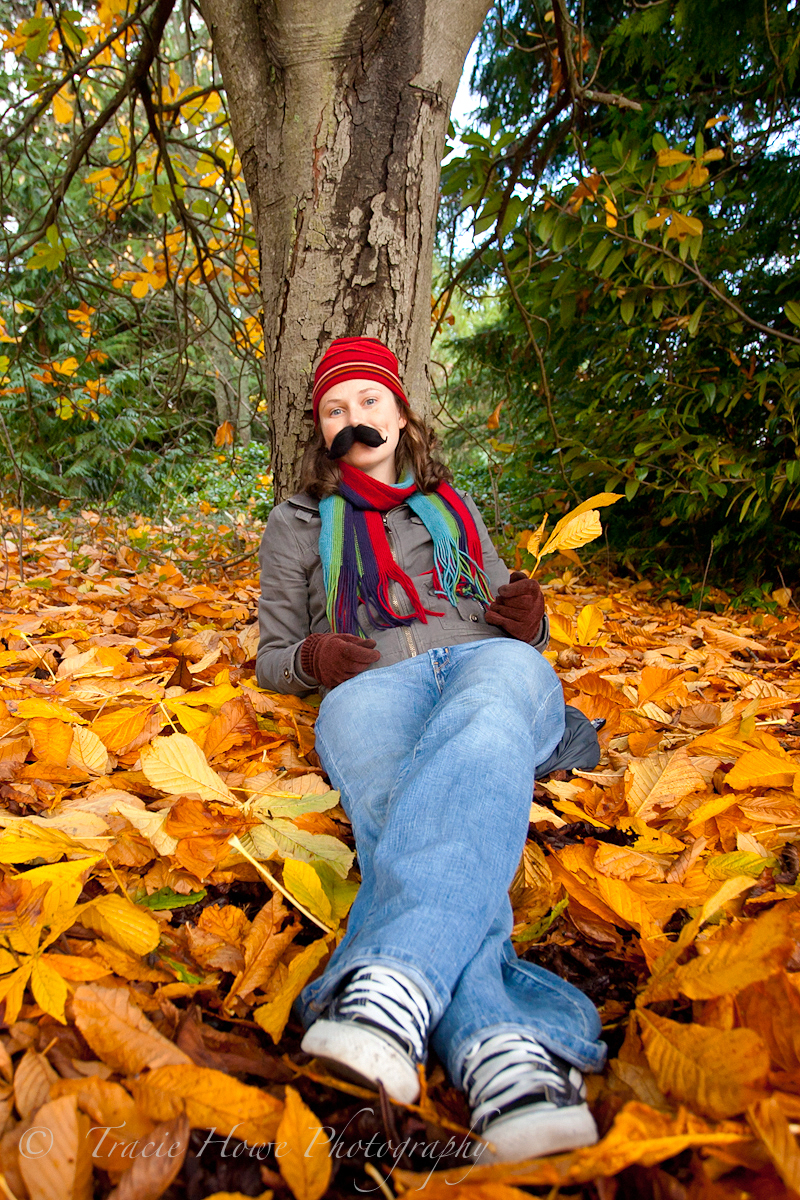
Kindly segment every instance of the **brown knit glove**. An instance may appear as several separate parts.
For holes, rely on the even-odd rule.
[[[545,602],[539,583],[533,579],[529,579],[522,571],[516,571],[511,574],[509,583],[501,586],[498,590],[497,595],[484,614],[487,623],[497,625],[514,638],[530,643],[536,639],[545,611]]]
[[[330,689],[364,671],[369,665],[381,658],[374,639],[363,639],[356,635],[331,633],[315,633],[305,638],[300,650],[300,666],[304,673],[314,678],[323,687]]]

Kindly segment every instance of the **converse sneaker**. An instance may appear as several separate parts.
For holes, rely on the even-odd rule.
[[[476,1041],[465,1057],[462,1086],[471,1108],[473,1130],[493,1146],[476,1144],[474,1158],[479,1163],[514,1162],[573,1149],[595,1143],[598,1138],[596,1126],[585,1100],[585,1086],[580,1072],[542,1046],[529,1034],[518,1032],[504,1032]]]
[[[331,1003],[325,1017],[318,1020],[308,1029],[301,1044],[301,1050],[325,1061],[333,1071],[366,1086],[374,1087],[378,1081],[382,1082],[390,1098],[401,1103],[414,1103],[419,1095],[418,1064],[425,1061],[430,1011],[422,991],[399,971],[376,965],[357,969]]]

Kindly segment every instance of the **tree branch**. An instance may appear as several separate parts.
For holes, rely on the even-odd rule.
[[[554,25],[562,69],[565,79],[567,94],[573,104],[583,106],[584,101],[607,104],[621,108],[641,112],[642,105],[621,95],[597,90],[585,87],[578,77],[572,45],[572,34],[575,27],[569,17],[566,6],[566,0],[553,0]]]
[[[63,174],[52,196],[50,205],[41,224],[13,254],[18,257],[34,245],[44,231],[54,224],[69,187],[91,146],[131,92],[138,88],[149,72],[176,0],[158,0],[155,14],[151,23],[143,27],[142,41],[138,56],[129,75],[122,86],[108,103],[94,122],[85,129],[73,148]]]

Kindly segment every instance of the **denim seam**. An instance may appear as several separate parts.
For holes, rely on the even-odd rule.
[[[466,1036],[452,1060],[453,1083],[458,1087],[462,1087],[464,1071],[464,1060],[469,1049],[479,1040],[502,1033],[526,1033],[533,1036],[554,1053],[582,1071],[591,1071],[593,1062],[598,1062],[598,1055],[591,1056],[563,1043],[556,1044],[556,1040],[548,1037],[539,1023],[534,1020],[529,1025],[513,1022],[502,1022],[481,1028]],[[606,1056],[604,1044],[599,1043],[603,1050],[602,1057],[596,1070],[601,1070]],[[588,1039],[581,1038],[587,1045],[598,1046],[597,1042],[589,1043]]]

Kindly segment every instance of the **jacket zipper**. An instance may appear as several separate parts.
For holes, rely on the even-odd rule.
[[[399,627],[405,636],[410,657],[416,657],[418,653],[411,630],[407,624]],[[401,611],[397,596],[397,584],[391,580],[388,588],[390,604],[397,615],[404,615]],[[394,552],[393,538],[389,527],[387,514],[383,513],[381,518],[386,532],[387,542],[394,561],[399,562]]]

